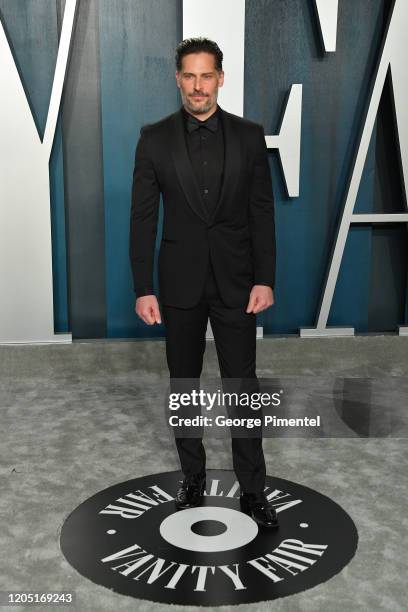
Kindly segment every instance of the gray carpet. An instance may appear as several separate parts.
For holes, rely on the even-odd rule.
[[[75,507],[98,491],[116,483],[147,474],[179,469],[175,447],[157,413],[153,395],[155,384],[167,377],[163,340],[149,341],[114,341],[75,342],[71,345],[0,346],[1,490],[0,590],[75,591],[78,610],[86,612],[121,610],[192,610],[197,608],[164,605],[118,595],[84,578],[67,563],[59,548],[59,534],[64,520]],[[305,592],[271,602],[231,607],[231,609],[306,611],[406,610],[406,577],[408,573],[407,533],[408,523],[406,502],[408,465],[407,439],[396,437],[395,431],[392,438],[276,438],[263,440],[268,474],[295,481],[317,490],[340,504],[353,519],[359,532],[359,544],[356,555],[344,570],[327,582]],[[258,341],[257,372],[262,377],[305,376],[310,381],[310,377],[393,377],[394,388],[405,383],[408,372],[408,339],[389,335],[323,339],[269,338]],[[232,469],[229,440],[210,440],[206,443],[208,467]],[[204,374],[218,376],[215,346],[208,341]]]

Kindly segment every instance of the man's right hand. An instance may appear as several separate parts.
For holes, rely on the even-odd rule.
[[[157,299],[155,295],[148,295],[146,296],[142,296],[136,299],[135,312],[143,321],[149,325],[152,325],[156,323],[161,324],[161,319],[159,307]]]

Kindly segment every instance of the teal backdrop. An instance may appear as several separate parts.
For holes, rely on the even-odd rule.
[[[147,326],[136,317],[128,250],[130,201],[134,155],[141,126],[158,120],[181,107],[174,76],[174,48],[182,37],[182,0],[79,0],[70,62],[50,165],[54,287],[55,331],[72,331],[73,338],[122,338],[164,336],[163,326]],[[303,83],[300,197],[287,198],[278,155],[274,150],[269,153],[276,208],[277,248],[276,306],[257,316],[265,334],[297,334],[299,327],[314,325],[345,195],[346,186],[391,5],[391,0],[344,0],[339,3],[337,50],[333,55],[323,53],[312,0],[247,0],[245,20],[245,83],[244,116],[262,124],[266,134],[278,133],[288,91],[293,83]],[[406,321],[407,245],[405,224],[353,226],[349,233],[328,324],[354,326],[359,333],[393,331]],[[64,0],[0,0],[0,13],[39,133],[43,135],[56,58]],[[390,82],[387,78],[359,192],[356,212],[398,212],[404,209]],[[162,212],[161,203],[156,254],[160,240]]]

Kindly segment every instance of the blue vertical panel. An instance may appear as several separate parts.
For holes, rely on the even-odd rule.
[[[303,83],[303,93],[300,192],[300,198],[288,198],[285,194],[280,166],[276,154],[271,154],[271,167],[276,205],[277,253],[276,305],[259,317],[266,333],[297,333],[299,326],[314,326],[324,281],[345,195],[345,188],[351,169],[351,164],[383,31],[383,0],[340,2],[336,53],[325,55],[322,50],[313,3],[295,0],[289,3],[278,0],[246,1],[245,86],[245,116],[263,124],[266,134],[277,134],[287,94],[292,83]],[[332,325],[342,318],[362,332],[367,327],[370,239],[370,232],[359,231],[348,241],[346,265],[342,265],[339,279],[342,289],[336,293],[329,321]],[[373,192],[373,146],[370,151],[359,195],[359,211],[369,210]],[[346,299],[350,291],[355,299]]]
[[[351,224],[347,238],[333,299],[330,315],[328,319],[328,326],[353,326],[357,332],[368,332],[368,327],[371,272],[372,246],[372,225]],[[375,165],[376,126],[375,122],[354,210],[355,213],[374,213],[374,195],[375,183],[374,179]],[[347,164],[346,168],[347,176],[343,178],[345,185],[351,172],[351,165]],[[357,147],[357,139],[354,139],[354,147]],[[350,161],[352,157],[352,151],[349,156]],[[343,200],[347,192],[344,191]]]
[[[67,266],[66,235],[65,212],[64,185],[63,160],[61,120],[59,116],[56,128],[55,137],[50,158],[50,187],[51,209],[52,241],[53,263],[52,261],[53,277],[54,313],[54,324],[55,332],[68,332],[70,329],[68,315],[68,289]]]
[[[106,337],[105,237],[102,144],[99,44],[99,0],[89,0],[78,3],[75,30],[71,49],[69,73],[65,83],[65,98],[61,116],[63,136],[65,193],[67,227],[67,240],[71,329],[73,339]]]
[[[180,105],[178,90],[175,83],[174,50],[182,35],[182,0],[100,0],[100,35],[102,112],[106,258],[107,316],[107,337],[164,336],[163,326],[148,326],[138,319],[134,311],[135,300],[128,253],[130,209],[132,178],[135,150],[141,126],[156,121],[178,109]]]
[[[0,0],[0,17],[11,48],[39,135],[43,138],[50,98],[58,47],[56,0]],[[50,161],[50,184],[53,272],[54,304],[54,320],[56,332],[68,332],[67,286],[63,170],[61,150],[61,135],[60,122],[57,123],[54,145]]]
[[[372,230],[372,250],[370,296],[369,331],[387,330],[395,332],[400,324],[404,323],[406,306],[408,258],[407,229],[406,224],[375,224]],[[396,127],[393,90],[389,71],[381,98],[376,131],[376,163],[375,174],[376,184],[374,206],[374,213],[392,213],[404,212],[404,190],[398,138]]]

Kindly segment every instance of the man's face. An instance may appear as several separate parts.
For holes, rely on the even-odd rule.
[[[204,52],[186,54],[182,59],[182,70],[176,72],[176,80],[181,94],[182,102],[186,109],[193,114],[197,115],[207,113],[217,106],[218,88],[222,86],[224,81],[224,71],[218,72],[215,68],[215,58],[213,54]]]

